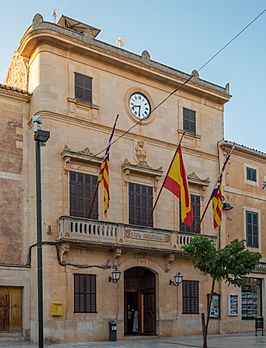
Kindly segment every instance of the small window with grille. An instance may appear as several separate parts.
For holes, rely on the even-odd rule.
[[[256,169],[248,167],[246,167],[246,176],[247,180],[255,182],[257,182],[257,173]]]
[[[80,101],[88,103],[92,103],[92,78],[88,76],[79,73],[75,73],[75,99],[79,100]]]
[[[153,205],[153,187],[134,183],[129,183],[129,224],[139,225],[146,226],[153,226],[153,217],[151,216]]]
[[[74,274],[74,313],[96,313],[96,275],[92,274]]]
[[[258,248],[259,246],[259,236],[258,217],[258,213],[256,212],[250,211],[246,211],[246,235],[247,247],[251,247]]]
[[[183,314],[198,314],[199,312],[199,282],[197,281],[187,280],[183,280],[182,285],[182,289],[183,309]]]
[[[192,110],[187,108],[183,108],[183,130],[190,133],[195,135],[196,133],[196,112]]]

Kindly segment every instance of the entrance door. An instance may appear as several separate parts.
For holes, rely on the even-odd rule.
[[[16,287],[0,287],[0,332],[18,332],[22,331],[22,288]]]
[[[155,274],[147,269],[139,267],[134,267],[125,272],[125,312],[124,318],[125,328],[125,335],[156,335],[156,314],[155,291]]]

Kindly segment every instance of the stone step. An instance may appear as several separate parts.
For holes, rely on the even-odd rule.
[[[19,341],[24,342],[25,340],[24,336],[20,333],[0,333],[0,342],[5,342],[9,341],[7,342],[13,341],[15,342]]]

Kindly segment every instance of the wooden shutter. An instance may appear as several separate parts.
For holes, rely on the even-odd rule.
[[[196,112],[192,110],[185,108],[183,108],[183,127],[184,131],[190,132],[191,133],[196,134]]]
[[[183,314],[198,314],[199,312],[199,282],[197,281],[183,280],[182,284],[182,288],[183,308]]]
[[[153,203],[153,188],[149,186],[138,184],[133,183],[129,183],[129,223],[137,225],[147,226],[150,215],[152,211]],[[149,226],[153,226],[153,219],[152,217],[149,223]]]
[[[89,103],[92,103],[92,78],[83,74],[75,73],[75,98],[78,100]]]
[[[191,200],[193,212],[193,222],[191,227],[188,226],[182,223],[181,218],[181,204],[179,205],[180,213],[180,230],[181,232],[194,233],[199,233],[198,228],[200,220],[200,196],[191,194]]]
[[[93,175],[75,172],[70,172],[70,215],[77,217],[88,218],[89,212],[94,194],[97,184],[98,177]],[[94,202],[92,213],[92,219],[98,219],[98,192]]]
[[[74,312],[77,313],[95,313],[96,311],[96,275],[80,274],[74,274]]]
[[[247,242],[247,246],[250,247],[254,247],[258,248],[259,247],[258,234],[258,213],[256,212],[246,211],[246,228],[247,238],[246,236]]]

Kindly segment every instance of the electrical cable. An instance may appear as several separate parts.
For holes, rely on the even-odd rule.
[[[218,55],[228,46],[239,36],[249,27],[261,16],[266,12],[266,9],[265,9],[250,22],[239,32],[228,42],[220,49],[198,69],[197,70],[198,72],[204,68]],[[186,80],[178,87],[175,89],[165,98],[157,105],[152,109],[150,114],[149,116],[164,103],[174,94],[190,81],[193,77],[193,75],[189,75],[191,76]],[[128,130],[124,132],[114,140],[111,142],[111,146],[112,145],[131,131],[132,129],[141,124],[144,119],[142,119],[131,126]],[[106,148],[102,149],[102,150],[95,154],[95,156],[97,156],[106,151]]]
[[[248,28],[260,17],[266,12],[266,9],[265,9],[259,14],[250,22],[239,32],[229,41],[210,58],[202,65],[197,69],[198,72],[205,68],[212,60],[216,57],[227,47],[238,37]],[[193,75],[190,75],[182,84],[175,89],[166,97],[158,104],[152,109],[150,114],[149,116],[163,104],[174,94],[190,81],[193,77]],[[134,128],[137,126],[142,124],[143,119],[134,124],[127,130],[123,132],[123,133],[111,142],[111,145],[115,144],[115,143],[127,134]],[[106,151],[106,147],[97,153],[96,152],[95,156],[98,156],[102,153]],[[48,188],[49,188],[61,180],[62,179],[60,179],[48,186]]]

